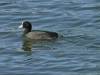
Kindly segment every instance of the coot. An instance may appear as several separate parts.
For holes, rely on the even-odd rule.
[[[39,30],[33,30],[32,32],[31,28],[32,30],[32,26],[30,22],[29,21],[26,21],[22,22],[22,24],[18,27],[21,28],[25,28],[25,29],[22,35],[27,37],[31,39],[56,39],[58,37],[58,33],[54,32],[47,31]]]

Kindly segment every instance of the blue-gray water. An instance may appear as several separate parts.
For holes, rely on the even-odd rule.
[[[1,0],[0,3],[0,75],[76,75],[84,75],[82,74],[89,75],[96,75],[100,73],[100,0]],[[63,38],[59,38],[55,40],[32,40],[25,38],[21,37],[21,35],[23,31],[23,29],[18,29],[18,26],[24,21],[29,21],[32,23],[33,29],[53,31],[59,33],[59,35],[63,35],[65,37]]]

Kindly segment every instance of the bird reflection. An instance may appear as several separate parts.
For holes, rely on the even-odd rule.
[[[43,46],[43,44],[41,42],[43,42],[43,40],[33,40],[26,38],[23,39],[23,43],[21,47],[22,50],[24,50],[24,51],[31,51],[32,49],[39,49],[40,51],[41,49],[51,49],[49,47]],[[44,42],[50,42],[51,40],[46,40],[46,41],[44,41]],[[45,44],[44,45],[45,45]]]
[[[32,41],[23,39],[23,44],[21,49],[23,49],[25,51],[31,51],[32,47]]]

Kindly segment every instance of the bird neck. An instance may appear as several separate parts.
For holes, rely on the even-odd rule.
[[[23,33],[23,35],[27,34],[27,33],[31,32],[31,29],[25,29]]]

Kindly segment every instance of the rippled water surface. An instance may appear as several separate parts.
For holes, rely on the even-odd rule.
[[[100,72],[100,0],[1,0],[0,3],[0,75],[74,75],[72,74],[80,75],[84,75],[82,74],[89,75],[98,75]],[[64,36],[64,38],[59,38],[55,40],[32,40],[27,38],[21,37],[21,35],[23,31],[23,29],[18,29],[18,26],[24,21],[30,21],[32,24],[34,30],[45,30],[57,32],[60,35]]]

